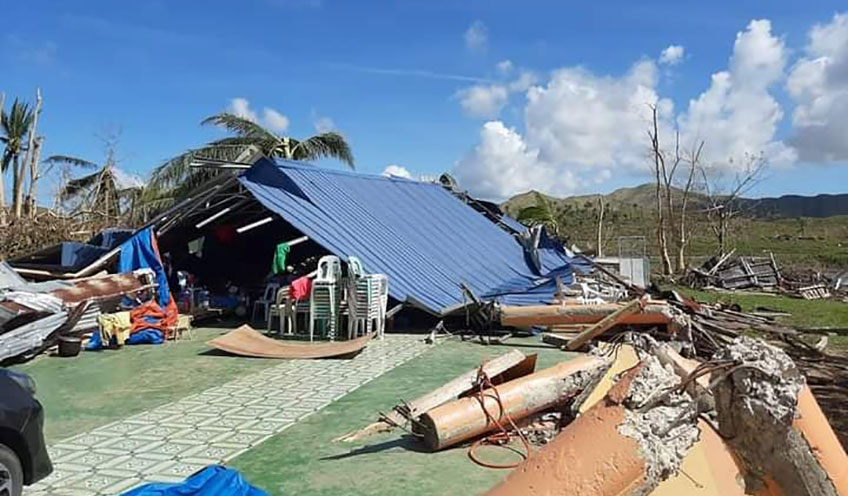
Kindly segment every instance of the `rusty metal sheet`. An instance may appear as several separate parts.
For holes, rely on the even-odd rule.
[[[242,356],[265,358],[296,359],[328,358],[350,356],[357,354],[363,349],[373,337],[373,333],[351,340],[332,342],[308,343],[293,343],[270,338],[254,330],[247,324],[242,326],[224,335],[213,339],[207,342],[211,347],[230,353]]]
[[[101,299],[121,296],[137,292],[154,286],[152,282],[151,271],[136,271],[131,273],[109,275],[102,277],[96,277],[75,281],[71,288],[55,290],[51,293],[68,305],[90,299]]]

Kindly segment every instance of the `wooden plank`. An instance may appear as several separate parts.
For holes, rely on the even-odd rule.
[[[640,311],[645,303],[644,299],[638,299],[630,302],[621,308],[607,316],[588,329],[582,332],[567,344],[566,349],[572,351],[579,349],[594,338],[605,332],[618,323],[625,317]]]

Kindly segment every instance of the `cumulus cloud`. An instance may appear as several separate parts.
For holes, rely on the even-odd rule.
[[[388,177],[398,177],[408,179],[413,179],[413,175],[409,170],[402,166],[395,164],[390,164],[382,171],[381,175]]]
[[[263,113],[263,120],[267,127],[273,131],[280,132],[286,131],[289,125],[289,118],[277,111],[271,108],[264,108]]]
[[[232,99],[231,100],[229,105],[226,110],[231,113],[241,118],[249,120],[253,122],[260,122],[256,112],[250,109],[249,103],[247,99],[239,97]]]
[[[792,116],[793,129],[790,143],[796,147],[802,160],[815,161],[848,161],[848,140],[845,136],[845,131],[848,127],[848,13],[835,14],[830,23],[815,25],[809,32],[807,45],[804,50],[804,56],[792,67],[786,86],[790,95],[797,105]]]
[[[487,49],[489,40],[488,33],[488,29],[484,23],[479,20],[474,20],[464,33],[464,40],[466,48],[471,51],[484,51]]]
[[[650,170],[649,149],[646,133],[650,127],[652,106],[657,108],[662,142],[671,145],[675,127],[680,131],[682,146],[691,146],[704,139],[707,159],[722,168],[742,167],[746,155],[762,154],[773,164],[792,164],[797,158],[795,150],[775,137],[784,110],[770,92],[785,79],[787,51],[782,39],[774,35],[768,20],[755,20],[737,34],[727,69],[713,74],[709,86],[678,113],[670,99],[662,97],[657,90],[660,75],[658,61],[640,60],[622,75],[601,75],[580,67],[566,67],[553,71],[547,81],[526,83],[523,134],[500,121],[486,122],[481,129],[478,144],[454,164],[453,173],[464,187],[481,196],[500,199],[531,188],[558,196],[587,190],[608,180],[613,174],[643,175]],[[668,53],[668,61],[685,56],[682,48]],[[821,41],[821,45],[832,47],[839,44],[834,41]],[[812,81],[822,81],[820,76],[807,78]],[[810,85],[797,84],[808,92]]]
[[[687,110],[678,119],[683,143],[693,143],[702,139],[706,141],[705,150],[706,156],[718,166],[732,167],[743,162],[746,154],[763,155],[773,164],[780,166],[793,163],[797,157],[795,150],[775,138],[775,131],[784,114],[781,106],[769,91],[784,78],[787,54],[783,40],[772,34],[769,20],[752,20],[744,31],[737,33],[728,69],[713,74],[709,88],[696,98],[690,101]]]
[[[248,99],[240,97],[231,99],[226,111],[240,117],[264,126],[275,132],[285,132],[288,128],[290,122],[288,117],[273,108],[264,107],[261,120],[255,110],[251,109]]]
[[[627,73],[619,77],[599,76],[580,68],[566,68],[555,71],[547,85],[533,87],[528,91],[525,112],[527,139],[530,144],[539,148],[541,157],[546,161],[566,165],[569,170],[582,172],[588,175],[598,174],[617,166],[644,167],[645,134],[650,117],[650,105],[658,105],[661,118],[666,119],[671,115],[673,106],[670,100],[658,98],[655,88],[657,81],[657,67],[652,61],[639,61]]]
[[[673,66],[679,64],[683,60],[685,53],[685,48],[680,45],[670,45],[662,51],[658,60],[660,64],[664,64]]]
[[[499,73],[504,75],[510,73],[513,68],[513,64],[511,60],[507,59],[501,61],[496,64],[496,68]]]
[[[457,91],[456,96],[460,102],[462,108],[466,114],[473,117],[492,118],[497,116],[508,101],[509,93],[505,86],[497,84],[489,85],[476,85]]]
[[[315,128],[319,133],[323,133],[332,131],[336,129],[335,122],[330,117],[324,116],[316,116],[313,121],[313,124]]]

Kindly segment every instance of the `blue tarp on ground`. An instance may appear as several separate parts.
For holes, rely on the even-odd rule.
[[[510,235],[437,184],[349,172],[286,162],[282,163],[260,160],[239,179],[243,185],[267,208],[276,213],[330,252],[346,259],[349,254],[359,256],[368,272],[388,274],[390,295],[399,301],[414,303],[438,314],[464,301],[459,284],[465,282],[477,296],[510,298],[506,295],[522,295],[514,301],[526,304],[548,302],[554,291],[553,274],[561,275],[564,283],[569,284],[572,279],[570,260],[562,248],[552,244],[540,250],[542,273],[537,275],[526,261],[523,247]]]
[[[220,466],[208,466],[180,483],[150,483],[124,493],[122,496],[269,496],[266,492],[250,485],[237,471]]]

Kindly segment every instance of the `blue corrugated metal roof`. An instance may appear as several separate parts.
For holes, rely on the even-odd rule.
[[[390,295],[400,301],[414,301],[429,310],[439,313],[463,301],[460,283],[464,282],[479,296],[518,294],[528,290],[537,296],[526,295],[534,303],[549,301],[552,290],[543,293],[539,288],[547,279],[533,273],[525,259],[524,250],[513,237],[452,195],[439,185],[393,177],[389,178],[291,163],[275,163],[263,159],[243,174],[239,181],[268,209],[278,214],[327,250],[345,259],[349,255],[357,255],[368,272],[388,274],[390,281]],[[545,249],[542,258],[543,271],[557,270],[570,283],[569,258],[561,251]]]

